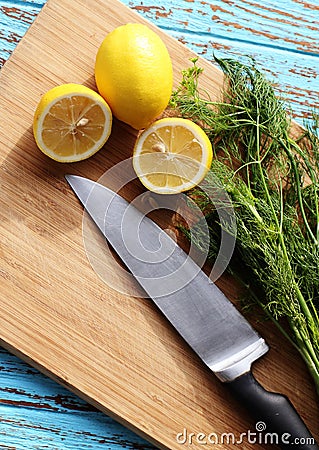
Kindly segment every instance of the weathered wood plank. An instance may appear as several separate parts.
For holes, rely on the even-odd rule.
[[[165,0],[159,5],[154,5],[154,0],[123,0],[123,3],[130,7],[191,48],[195,52],[211,61],[214,53],[218,56],[230,56],[238,59],[246,55],[255,58],[259,67],[267,73],[276,86],[278,92],[285,97],[291,106],[295,118],[301,122],[310,117],[313,109],[319,109],[319,66],[318,62],[319,52],[319,5],[314,1],[308,2],[289,0],[280,3],[268,0],[261,3],[251,0],[239,0],[235,2],[228,0],[207,1]],[[0,66],[7,59],[45,2],[44,0],[34,1],[23,1],[5,0],[0,8]]]
[[[2,0],[0,6],[0,67],[6,61],[33,21],[41,9],[45,1],[36,2],[36,1],[19,1]]]
[[[77,448],[103,450],[107,449],[118,450],[123,448],[135,450],[145,450],[154,448],[142,439],[64,388],[19,359],[0,348],[0,449],[9,448],[21,450],[43,449],[47,448],[60,450]]]
[[[205,1],[199,0],[177,2],[173,0],[162,1],[160,6],[155,6],[153,0],[134,1],[124,0],[123,2],[165,30],[200,55],[211,61],[214,53],[220,57],[228,56],[240,59],[245,55],[255,58],[258,65],[269,77],[276,86],[278,93],[285,97],[293,110],[294,117],[301,123],[312,115],[312,109],[319,108],[319,5],[315,0],[307,2],[290,0],[283,2],[267,0],[260,2],[252,0],[240,0],[236,1],[226,0]]]

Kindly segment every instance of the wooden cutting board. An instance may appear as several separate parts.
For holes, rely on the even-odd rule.
[[[233,400],[227,390],[199,360],[179,337],[149,300],[122,294],[103,281],[90,264],[82,238],[82,208],[64,180],[65,173],[79,174],[96,180],[107,170],[131,156],[137,132],[115,120],[111,137],[104,149],[89,160],[80,163],[65,165],[49,160],[35,146],[31,127],[34,109],[42,93],[57,84],[68,82],[79,82],[95,88],[93,70],[96,51],[105,35],[115,27],[130,21],[146,22],[141,17],[116,0],[76,0],[49,0],[32,26],[0,73],[0,257],[0,342],[5,347],[161,448],[202,448],[191,433],[216,433],[220,443],[215,448],[226,448],[222,441],[221,433],[232,433],[236,439],[248,430],[255,431],[255,423],[246,415],[244,407]],[[297,353],[277,332],[270,323],[255,324],[271,347],[271,351],[255,364],[255,375],[266,388],[287,394],[317,438],[319,411],[314,387],[302,360]],[[189,59],[194,55],[183,45],[149,24],[166,42],[173,61],[176,85],[180,80],[182,69],[190,65]],[[199,64],[204,68],[203,85],[215,99],[221,93],[222,74],[209,63],[201,59]],[[236,289],[231,279],[224,276],[217,284],[236,302]],[[122,194],[129,199],[142,192],[142,186],[135,180],[122,190]],[[260,449],[268,447],[244,441],[241,445],[228,444],[227,448]],[[160,220],[162,226],[170,228],[170,214]],[[181,443],[187,434],[186,443]]]

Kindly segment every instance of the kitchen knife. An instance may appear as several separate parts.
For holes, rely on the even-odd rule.
[[[280,448],[287,449],[319,450],[319,448],[307,427],[287,397],[283,395],[265,390],[254,377],[251,370],[252,363],[268,351],[268,346],[264,341],[220,290],[191,258],[154,222],[116,193],[100,184],[85,178],[73,175],[66,175],[66,179],[90,216],[109,243],[147,294],[191,347],[222,382],[226,383],[231,391],[248,410],[258,422],[264,422],[266,433],[271,433],[272,443],[277,443]]]

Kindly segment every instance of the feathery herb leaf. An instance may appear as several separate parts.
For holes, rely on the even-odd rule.
[[[271,84],[252,61],[246,65],[232,59],[215,59],[226,76],[227,85],[222,102],[213,102],[206,93],[201,93],[198,86],[201,71],[194,58],[192,67],[183,71],[183,79],[171,99],[171,106],[183,116],[192,119],[203,127],[212,142],[215,156],[210,171],[205,180],[206,185],[214,185],[217,176],[233,203],[237,224],[236,249],[228,268],[247,288],[251,299],[261,307],[302,355],[309,369],[319,394],[319,142],[319,118],[314,117],[312,130],[308,125],[297,139],[291,137],[291,123],[284,102],[277,97]],[[204,213],[210,232],[209,258],[214,261],[219,248],[220,228],[224,226],[218,219],[218,211],[198,186],[188,193]],[[203,239],[200,220],[191,230],[184,230],[200,249]],[[289,324],[288,331],[283,324],[283,320]],[[246,271],[239,270],[244,262]]]

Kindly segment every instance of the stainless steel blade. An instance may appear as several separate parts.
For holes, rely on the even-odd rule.
[[[268,351],[268,346],[216,285],[212,282],[195,262],[156,224],[142,213],[133,205],[111,190],[88,179],[68,174],[66,179],[102,233],[149,296],[181,335],[212,371],[223,381],[231,381],[249,370],[252,362]]]

